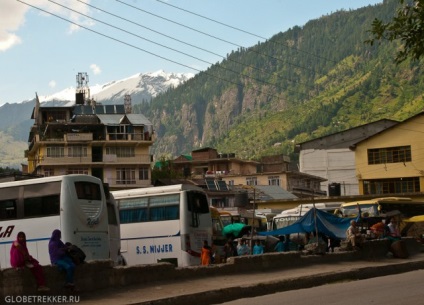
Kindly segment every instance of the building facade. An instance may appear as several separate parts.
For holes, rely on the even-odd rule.
[[[223,185],[227,185],[233,188],[241,186],[275,185],[300,197],[321,196],[326,194],[320,190],[320,183],[326,179],[305,173],[289,170],[290,159],[286,156],[280,155],[263,157],[258,161],[238,159],[235,153],[218,153],[216,149],[208,147],[192,151],[191,156],[182,155],[174,160],[172,165],[175,171],[190,179],[205,179],[211,186],[207,185],[209,189],[215,185],[219,191],[219,181],[224,181]]]
[[[305,173],[326,179],[321,182],[321,190],[327,192],[328,195],[341,196],[348,196],[360,194],[358,181],[356,174],[355,154],[349,147],[357,142],[367,138],[399,123],[400,122],[384,119],[375,122],[363,125],[340,132],[301,143],[296,145],[295,151],[299,153],[299,171]],[[330,192],[335,185],[337,191]]]
[[[96,176],[109,185],[110,189],[118,189],[151,186],[151,169],[152,157],[150,149],[154,139],[152,124],[141,114],[126,113],[124,105],[96,105],[93,101],[90,105],[84,104],[76,104],[72,106],[43,106],[37,101],[31,118],[35,120],[29,134],[29,145],[26,155],[28,162],[28,174],[50,176],[73,174],[86,174]]]
[[[408,119],[354,144],[351,148],[355,155],[356,169],[356,174],[359,184],[359,193],[362,195],[377,194],[403,194],[418,193],[424,191],[424,137],[423,133],[424,119],[424,113],[422,112]]]

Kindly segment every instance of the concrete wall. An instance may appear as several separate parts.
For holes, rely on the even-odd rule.
[[[175,268],[171,263],[161,263],[149,265],[143,265],[128,267],[114,267],[110,261],[95,261],[77,266],[75,277],[75,281],[81,293],[110,288],[135,284],[191,279],[197,277],[209,277],[217,275],[241,273],[262,272],[279,269],[287,269],[307,266],[311,264],[336,263],[342,261],[367,260],[379,260],[387,255],[390,244],[387,240],[377,240],[366,243],[362,251],[352,252],[342,252],[328,253],[324,255],[304,255],[300,252],[268,253],[261,255],[237,257],[230,258],[227,263],[208,266],[197,266],[181,268]],[[34,278],[28,269],[18,271],[11,268],[0,270],[0,300],[7,296],[37,295],[36,286]],[[48,294],[57,295],[62,295],[68,292],[63,287],[65,276],[64,272],[60,272],[56,266],[44,266],[43,268],[47,283],[51,290]],[[421,252],[421,245],[413,238],[404,238],[410,256]]]

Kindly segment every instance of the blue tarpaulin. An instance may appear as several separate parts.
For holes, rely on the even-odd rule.
[[[351,218],[341,218],[327,212],[315,208],[311,208],[307,213],[294,223],[292,225],[272,231],[262,232],[258,232],[259,235],[271,235],[275,236],[298,233],[306,233],[313,232],[317,231],[331,238],[344,239],[346,238],[346,231],[350,225]]]

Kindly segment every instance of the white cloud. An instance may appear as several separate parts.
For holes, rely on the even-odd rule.
[[[101,74],[102,71],[101,71],[100,67],[95,64],[91,64],[90,67],[90,68],[94,74],[95,75]]]
[[[4,39],[2,34],[0,40],[0,51],[5,51],[11,48],[16,45],[21,43],[21,39],[16,35],[14,34],[4,33],[5,35]]]
[[[56,81],[52,80],[51,80],[48,85],[49,85],[50,88],[55,88],[56,86]]]
[[[25,14],[29,7],[18,2],[12,1],[2,1],[0,5],[0,51],[5,51],[20,43],[21,43],[21,39],[14,33],[24,24],[25,20]]]
[[[25,24],[25,15],[29,9],[36,11],[42,16],[46,17],[50,17],[51,15],[23,3],[17,1],[7,0],[0,0],[0,51],[5,51],[22,42],[21,39],[16,32]],[[89,27],[95,24],[93,21],[85,17],[46,0],[32,0],[27,2],[33,6],[47,11],[53,14],[59,15],[76,23]],[[74,0],[65,0],[60,2],[63,5],[84,14],[89,15],[90,10],[89,6]],[[70,24],[69,29],[69,34],[81,28],[76,25]],[[90,1],[86,1],[88,4]]]

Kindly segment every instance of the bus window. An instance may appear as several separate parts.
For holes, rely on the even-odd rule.
[[[141,198],[121,199],[119,202],[119,215],[121,224],[124,223],[131,223],[144,222],[149,220],[148,212],[148,197],[139,197]]]
[[[149,215],[150,213],[149,220],[151,221],[174,220],[179,219],[179,194],[171,194],[173,195],[168,195],[153,197],[150,198],[149,203]]]
[[[0,201],[0,220],[15,219],[17,218],[17,215],[16,204],[15,200],[3,200],[5,201]]]
[[[187,193],[188,201],[188,211],[202,214],[209,213],[209,207],[207,199],[205,195],[195,192],[189,192]]]
[[[32,198],[24,198],[24,218],[35,217],[41,217],[46,216],[59,215],[60,211],[60,199],[59,195],[53,195],[49,196],[40,197]]]
[[[78,199],[95,200],[101,200],[101,195],[100,186],[99,184],[83,182],[75,182],[75,187],[77,194]]]

